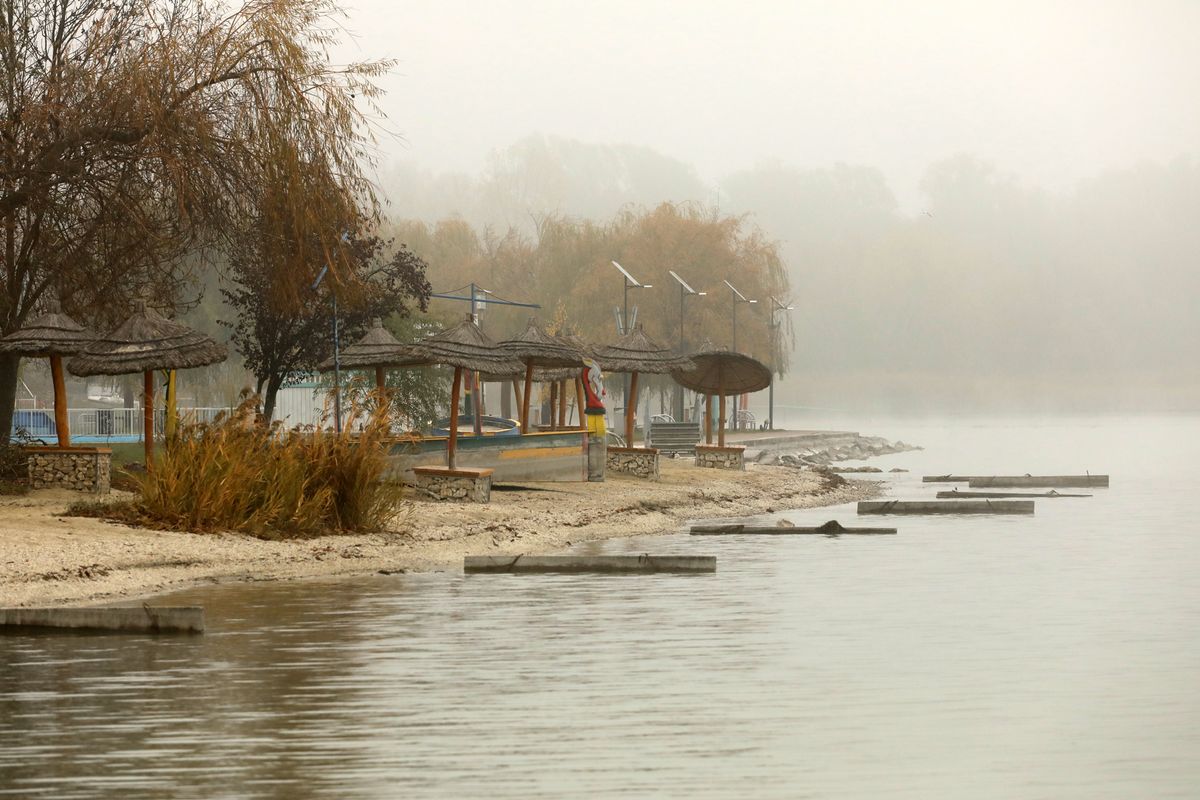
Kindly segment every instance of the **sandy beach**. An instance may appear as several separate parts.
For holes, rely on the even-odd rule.
[[[583,541],[675,531],[689,519],[739,516],[788,509],[832,505],[875,496],[880,490],[875,482],[853,481],[832,489],[820,474],[786,467],[751,464],[744,473],[703,470],[702,479],[690,460],[663,460],[661,481],[650,482],[612,474],[604,483],[548,483],[494,491],[490,505],[437,502],[413,496],[407,511],[389,531],[370,535],[334,536],[292,541],[266,541],[239,534],[190,534],[134,528],[95,519],[61,516],[69,504],[84,495],[60,490],[42,490],[0,500],[0,606],[76,605],[149,596],[205,582],[279,580],[403,571],[458,569],[465,554],[546,553]]]

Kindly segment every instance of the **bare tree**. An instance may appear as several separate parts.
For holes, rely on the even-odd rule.
[[[334,40],[330,20],[340,13],[333,0],[252,0],[234,8],[201,0],[7,0],[0,13],[0,332],[17,329],[48,293],[58,292],[68,312],[102,329],[124,314],[131,297],[150,290],[160,306],[172,304],[188,274],[182,254],[221,241],[259,200],[262,185],[284,186],[288,213],[275,217],[276,234],[301,241],[296,263],[309,263],[318,250],[338,273],[347,266],[335,231],[325,221],[375,215],[378,206],[363,170],[371,158],[372,132],[357,104],[371,106],[379,91],[372,82],[391,65],[383,61],[331,68],[327,53]],[[7,437],[11,422],[17,361],[0,358],[0,437]],[[283,302],[297,302],[297,285],[284,279],[272,287]],[[315,180],[324,184],[333,175],[332,191],[308,192]]]

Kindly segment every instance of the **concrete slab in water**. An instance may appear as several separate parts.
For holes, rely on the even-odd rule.
[[[9,632],[26,629],[48,629],[92,631],[169,633],[202,633],[204,629],[203,609],[199,607],[159,607],[137,606],[132,607],[84,608],[16,608],[0,609],[0,631]]]
[[[536,556],[466,556],[464,560],[464,574],[503,573],[605,573],[618,574],[641,573],[711,573],[716,571],[716,558],[712,556],[655,556],[645,554],[637,555],[588,556],[584,555]]]

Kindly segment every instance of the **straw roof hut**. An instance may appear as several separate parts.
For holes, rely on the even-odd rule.
[[[718,349],[706,342],[700,351],[691,355],[694,368],[673,371],[672,376],[682,386],[706,395],[706,443],[712,444],[711,399],[714,394],[719,397],[719,415],[718,444],[723,447],[725,443],[726,396],[759,391],[771,385],[772,371],[763,363],[747,355],[731,351]]]
[[[27,357],[48,357],[50,361],[54,393],[55,425],[59,448],[70,447],[70,435],[62,357],[73,355],[80,352],[95,339],[95,335],[68,316],[62,313],[57,300],[53,298],[47,302],[45,313],[31,320],[23,327],[0,339],[0,351]]]
[[[49,301],[45,313],[29,321],[21,328],[0,339],[0,352],[12,353],[30,357],[42,357],[76,355],[97,338],[93,333],[62,312],[57,301]]]
[[[693,366],[687,357],[680,356],[669,349],[658,344],[646,334],[640,323],[633,331],[620,337],[612,344],[595,348],[594,357],[605,372],[665,374],[670,373],[678,369],[689,369]]]
[[[462,383],[462,370],[467,369],[477,372],[509,375],[518,373],[523,367],[522,363],[504,354],[468,316],[464,321],[447,330],[411,345],[412,352],[430,364],[442,364],[454,367],[447,456],[447,465],[452,471],[455,467],[455,457],[458,435],[459,399]]]
[[[539,326],[534,318],[530,317],[524,331],[516,337],[501,343],[500,347],[506,354],[524,363],[524,391],[522,396],[520,421],[522,432],[528,431],[528,422],[531,387],[535,377],[535,370],[541,368],[541,375],[537,380],[558,382],[578,377],[583,365],[584,352],[567,338],[548,334]]]
[[[195,368],[221,362],[228,357],[227,348],[200,332],[162,316],[139,300],[135,304],[134,313],[114,331],[98,337],[78,355],[68,362],[67,367],[71,373],[80,376],[146,373],[154,370]]]
[[[631,373],[629,396],[626,401],[625,439],[628,444],[632,442],[634,422],[637,403],[638,373],[665,374],[678,369],[690,369],[694,367],[691,361],[656,343],[646,333],[640,323],[634,330],[622,336],[613,344],[596,349],[594,357],[604,371]]]
[[[385,368],[427,366],[430,362],[415,352],[413,346],[400,343],[384,326],[381,318],[374,318],[368,331],[357,341],[340,352],[338,359],[340,368],[349,369],[374,369],[377,388],[382,391],[385,387]],[[322,373],[335,369],[334,359],[330,357],[317,366]]]
[[[144,439],[147,470],[151,467],[153,452],[153,371],[194,368],[221,362],[227,358],[227,348],[209,337],[184,325],[167,319],[145,305],[144,301],[138,300],[131,316],[113,331],[96,339],[66,364],[71,373],[79,376],[131,374],[141,372],[144,376]]]

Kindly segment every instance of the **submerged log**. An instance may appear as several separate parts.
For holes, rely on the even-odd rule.
[[[876,535],[897,534],[897,528],[855,527],[845,527],[836,521],[832,520],[819,526],[806,527],[796,526],[760,526],[734,523],[692,526],[689,533],[696,535],[816,535],[837,536],[845,534],[862,535]]]
[[[936,497],[940,499],[965,498],[1073,498],[1092,497],[1092,494],[1082,494],[1060,493],[1054,490],[1046,492],[1013,492],[991,491],[964,491],[956,489],[954,490],[937,492]]]
[[[205,627],[203,609],[199,607],[161,607],[135,606],[130,607],[80,608],[16,608],[0,609],[0,631],[6,632],[24,629],[68,629],[84,631],[171,633],[202,633]]]
[[[969,488],[1021,488],[1044,487],[1109,487],[1109,475],[1092,475],[1059,476],[978,476],[970,479]]]
[[[640,573],[712,573],[716,571],[716,558],[712,556],[655,556],[644,554],[636,555],[591,556],[583,555],[539,556],[465,556],[464,561],[464,574],[509,573],[594,573],[617,574]]]
[[[1030,500],[994,500],[922,501],[860,501],[856,509],[859,514],[1033,514],[1035,503]]]

